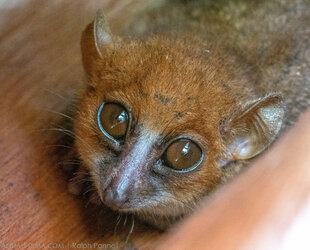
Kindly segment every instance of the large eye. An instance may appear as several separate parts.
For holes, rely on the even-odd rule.
[[[100,106],[98,113],[98,124],[101,130],[104,134],[106,136],[114,141],[117,140],[123,139],[123,137],[125,137],[127,130],[129,120],[129,116],[125,108],[122,106],[118,104],[114,103],[105,103]]]
[[[171,144],[166,150],[163,155],[163,158],[164,164],[173,169],[179,171],[184,172],[189,171],[198,166],[201,161],[202,161],[203,155],[201,148],[194,142],[188,139],[179,139]]]

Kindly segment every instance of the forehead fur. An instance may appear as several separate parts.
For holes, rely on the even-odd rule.
[[[102,98],[112,101],[119,101],[129,106],[135,115],[141,121],[153,130],[157,130],[161,133],[170,123],[174,123],[174,133],[180,133],[185,130],[210,129],[217,127],[220,119],[235,100],[227,92],[221,83],[226,84],[236,81],[235,76],[230,73],[236,71],[227,69],[231,67],[220,56],[214,55],[218,53],[215,49],[207,52],[201,48],[197,49],[191,41],[190,45],[187,41],[178,40],[177,43],[169,39],[155,38],[142,42],[131,41],[122,43],[116,50],[107,53],[106,58],[97,61],[95,67],[96,73],[92,75],[91,80],[98,92],[102,94]],[[175,126],[178,122],[180,126]]]

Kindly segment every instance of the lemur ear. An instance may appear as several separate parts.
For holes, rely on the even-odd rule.
[[[284,116],[284,107],[282,95],[276,93],[272,93],[262,98],[259,98],[243,106],[240,112],[232,119],[230,120],[228,125],[225,129],[226,136],[228,134],[227,138],[227,153],[228,153],[226,162],[237,160],[244,160],[249,159],[257,155],[266,149],[275,139],[281,128]]]
[[[90,75],[94,73],[93,71],[96,67],[96,62],[100,60],[104,59],[104,57],[108,56],[115,46],[115,42],[116,38],[112,36],[112,35],[104,14],[102,10],[98,10],[94,21],[86,27],[82,34],[81,42],[82,58],[84,67],[87,74]]]
[[[106,20],[106,18],[102,9],[99,9],[96,14],[95,21],[94,19],[93,30],[94,40],[95,46],[98,54],[102,59],[108,48],[114,47],[112,36],[109,26]]]

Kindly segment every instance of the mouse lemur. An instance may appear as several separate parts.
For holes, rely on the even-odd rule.
[[[90,175],[100,201],[117,212],[133,214],[141,220],[162,229],[192,212],[198,203],[218,186],[234,176],[255,157],[265,151],[283,131],[295,122],[301,112],[309,105],[310,95],[310,38],[310,0],[283,0],[261,1],[241,0],[223,1],[203,0],[179,1],[167,0],[155,8],[139,13],[124,25],[123,36],[113,35],[102,10],[98,11],[93,22],[89,24],[83,32],[81,42],[82,58],[87,80],[84,91],[80,95],[74,122],[75,150],[81,162],[79,180],[86,172]]]

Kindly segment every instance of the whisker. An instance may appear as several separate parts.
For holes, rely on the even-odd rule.
[[[65,145],[59,144],[50,144],[52,145],[47,145],[42,148],[48,149],[46,148],[58,147],[72,149],[72,146]]]
[[[132,221],[131,226],[126,237],[125,244],[127,244],[132,233],[134,229],[135,221],[134,222],[134,217],[135,216],[131,215]]]
[[[67,118],[73,121],[74,120],[72,116],[71,118],[70,116],[65,114],[61,112],[56,111],[48,109],[44,109],[45,111],[57,114],[63,116],[61,117]]]
[[[63,164],[61,163],[66,164],[80,164],[81,163],[80,160],[76,159],[71,159],[69,160],[63,160],[58,163],[59,164]]]
[[[70,165],[71,166],[79,166],[80,164],[80,162],[76,161],[77,162],[73,161],[61,161],[57,163],[56,162],[56,167],[62,167]]]
[[[114,235],[115,235],[119,224],[122,218],[123,214],[119,214],[117,220],[116,224],[114,228]]]
[[[43,88],[43,90],[52,94],[55,96],[56,96],[64,100],[67,100],[65,97],[49,89],[45,88]]]
[[[90,145],[87,143],[80,137],[75,134],[71,131],[67,129],[62,127],[57,127],[59,128],[54,128],[42,129],[39,130],[43,131],[56,131],[61,132],[68,136],[69,136],[74,139],[78,139],[80,141],[86,146],[88,151],[91,153],[95,153],[92,149]]]
[[[93,188],[90,188],[86,190],[83,194],[85,196],[87,193],[97,191]]]
[[[128,215],[126,213],[125,219],[123,225],[124,227],[126,225],[127,221],[127,219]]]

